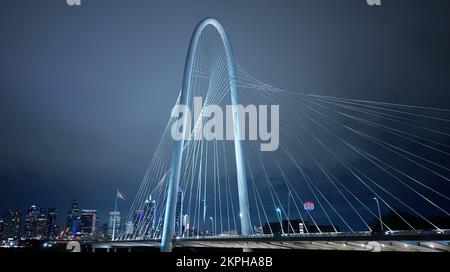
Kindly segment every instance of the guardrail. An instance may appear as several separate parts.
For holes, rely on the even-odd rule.
[[[443,235],[450,234],[450,229],[445,229],[443,230],[405,230],[387,231],[383,233],[379,232],[364,231],[356,232],[332,232],[310,233],[288,233],[265,234],[245,235],[234,235],[222,234],[214,236],[202,236],[176,237],[176,239],[198,239],[209,240],[232,239],[263,238],[277,238],[300,237],[352,237],[356,236],[360,237],[365,236],[370,237],[375,235],[394,236],[403,236],[426,235]]]

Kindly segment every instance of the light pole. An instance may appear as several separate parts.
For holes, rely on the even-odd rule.
[[[206,221],[206,211],[208,206],[206,204],[206,200],[204,199],[202,200],[204,204],[203,207],[203,224],[204,232],[203,236],[207,235],[206,234],[206,228],[207,230]]]
[[[284,233],[284,232],[281,219],[281,212],[280,208],[276,208],[277,216],[279,220],[280,226],[282,233],[283,235]]]
[[[380,206],[378,199],[375,197],[373,198],[377,204],[378,211],[380,223],[381,231],[383,231],[383,224],[381,215]]]
[[[291,224],[290,223],[290,204],[291,192],[290,188],[288,188],[289,192],[288,190],[288,216],[287,214],[288,219],[287,217],[288,223],[287,230],[287,234],[289,237],[290,230],[289,228]],[[295,231],[294,232],[295,234]]]
[[[239,214],[239,222],[242,222],[243,213],[241,211]],[[241,231],[241,235],[244,236],[244,235]]]
[[[113,218],[113,224],[112,237],[112,241],[116,240],[115,239],[115,235],[116,221],[117,206],[118,196],[118,192],[116,192],[115,204]]]
[[[213,217],[208,218],[210,219],[211,223],[211,228],[212,234],[216,235],[215,234],[214,222]]]

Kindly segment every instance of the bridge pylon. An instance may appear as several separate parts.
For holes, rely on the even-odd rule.
[[[225,50],[227,63],[232,107],[235,108],[239,103],[238,95],[236,86],[235,67],[231,46],[224,28],[216,19],[210,18],[206,18],[199,23],[194,31],[190,42],[185,65],[181,92],[180,96],[179,105],[188,105],[191,91],[191,81],[193,70],[194,59],[200,37],[204,29],[208,26],[213,26],[220,36]],[[178,190],[182,161],[184,141],[185,136],[181,139],[175,141],[173,147],[171,157],[171,163],[169,173],[168,193],[167,197],[161,244],[161,252],[170,252],[172,249],[172,244],[176,212],[177,190]],[[241,234],[245,236],[251,234],[251,227],[249,209],[247,180],[244,157],[244,148],[239,123],[239,111],[233,109],[234,142],[238,189],[239,205],[240,212],[239,215],[241,226]],[[187,132],[184,124],[183,129],[184,136]],[[183,116],[185,125],[187,120],[186,116]]]

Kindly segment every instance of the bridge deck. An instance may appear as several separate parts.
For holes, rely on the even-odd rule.
[[[230,248],[259,249],[324,250],[346,250],[369,251],[392,251],[415,252],[440,252],[445,251],[450,252],[450,235],[436,234],[434,235],[394,235],[396,236],[384,235],[379,236],[371,235],[365,235],[351,236],[347,235],[315,236],[303,236],[265,237],[207,237],[174,239],[173,243],[175,247],[199,248]],[[152,240],[135,240],[91,243],[92,249],[103,248],[121,248],[144,247],[160,247],[160,239]]]

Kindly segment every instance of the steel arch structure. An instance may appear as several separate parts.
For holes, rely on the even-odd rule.
[[[180,95],[179,105],[188,105],[191,91],[191,82],[195,55],[200,37],[207,26],[213,26],[220,36],[225,50],[232,105],[233,109],[234,142],[238,189],[241,230],[241,234],[245,236],[251,233],[246,171],[244,161],[244,150],[239,123],[238,111],[234,109],[239,103],[235,80],[235,66],[231,46],[224,28],[216,19],[210,18],[206,18],[198,24],[191,38],[186,59],[183,78],[182,87]],[[176,212],[177,190],[179,183],[183,152],[184,140],[185,136],[181,138],[183,139],[174,141],[171,157],[171,163],[169,173],[169,177],[168,192],[166,204],[161,243],[161,251],[168,252],[172,250],[172,242]],[[183,116],[184,122],[183,131],[183,135],[185,135],[187,118]]]

